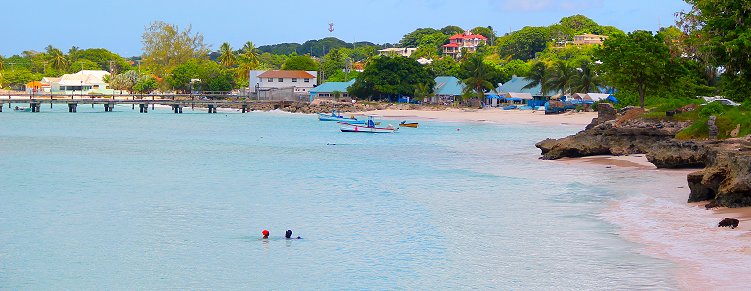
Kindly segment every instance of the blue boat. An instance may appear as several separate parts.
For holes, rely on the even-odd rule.
[[[506,110],[510,110],[517,109],[517,105],[506,105],[508,106],[503,106],[503,109]]]
[[[365,124],[365,120],[359,120],[353,117],[352,118],[348,118],[338,114],[338,112],[334,110],[331,114],[328,114],[318,113],[318,117],[319,121],[333,121],[346,123],[353,124]]]

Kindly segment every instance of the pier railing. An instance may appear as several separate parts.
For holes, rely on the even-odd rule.
[[[228,107],[240,109],[244,113],[250,110],[255,105],[264,103],[269,104],[277,104],[281,107],[293,103],[306,103],[309,99],[304,96],[279,100],[269,98],[265,100],[258,97],[248,96],[240,96],[229,94],[217,94],[217,92],[202,92],[198,94],[121,94],[99,95],[69,95],[47,94],[17,94],[0,97],[0,113],[6,103],[10,110],[12,104],[28,103],[31,112],[40,112],[41,104],[68,104],[68,112],[77,112],[77,106],[80,104],[103,105],[105,112],[111,112],[116,105],[132,105],[134,110],[137,104],[141,113],[147,113],[150,105],[152,110],[158,105],[166,105],[171,107],[175,113],[181,113],[184,107],[206,107],[209,113],[216,113],[216,109],[220,107]]]

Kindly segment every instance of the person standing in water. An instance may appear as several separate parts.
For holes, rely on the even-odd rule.
[[[270,234],[268,230],[263,230],[262,233],[263,235],[263,239],[268,239],[269,235]]]
[[[292,236],[292,232],[291,230],[287,230],[285,234],[285,238],[288,239],[293,239]],[[296,239],[301,239],[301,237],[297,236],[299,237],[293,238]]]

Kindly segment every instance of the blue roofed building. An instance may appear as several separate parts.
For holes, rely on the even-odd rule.
[[[465,86],[458,78],[451,76],[439,76],[435,78],[434,96],[428,101],[431,103],[438,103],[449,104],[454,102],[456,97],[461,97]]]
[[[544,94],[541,91],[541,86],[539,85],[529,88],[523,88],[532,82],[524,77],[513,76],[512,79],[507,82],[498,88],[497,91],[501,97],[509,93],[528,93],[532,95],[532,99],[523,101],[530,106],[543,106],[550,98],[550,97],[558,94],[558,92],[553,90],[549,91]]]
[[[311,103],[314,99],[329,99],[333,100],[337,98],[336,93],[340,93],[339,98],[350,98],[349,94],[347,93],[347,89],[356,81],[354,79],[348,82],[327,82],[309,90],[310,94],[310,99]]]

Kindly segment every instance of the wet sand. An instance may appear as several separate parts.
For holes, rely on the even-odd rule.
[[[641,245],[640,252],[647,255],[671,261],[676,264],[675,277],[680,289],[687,290],[747,290],[751,284],[751,277],[746,276],[751,269],[751,208],[730,209],[725,207],[706,211],[704,205],[708,202],[694,203],[686,203],[690,191],[687,184],[686,175],[695,170],[670,170],[658,169],[648,162],[643,154],[619,157],[602,156],[560,160],[573,166],[595,165],[610,167],[618,167],[624,170],[638,171],[642,174],[657,177],[657,183],[646,183],[639,185],[622,185],[627,191],[637,193],[632,197],[612,202],[602,213],[601,217],[619,227],[618,234],[628,240]],[[739,228],[718,227],[717,223],[725,217],[736,218],[740,220]]]

